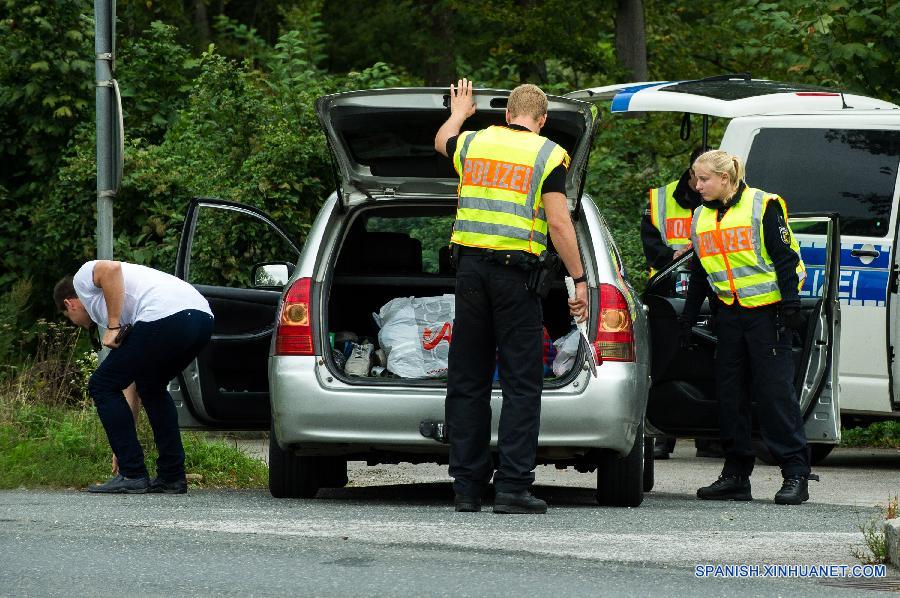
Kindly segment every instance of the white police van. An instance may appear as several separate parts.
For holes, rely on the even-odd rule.
[[[841,244],[839,286],[841,318],[839,371],[841,412],[845,425],[869,420],[900,417],[900,320],[898,226],[898,163],[900,159],[900,107],[889,102],[812,86],[751,79],[748,75],[729,75],[701,80],[616,85],[575,92],[567,97],[590,100],[611,100],[611,112],[671,112],[702,115],[705,145],[708,119],[714,117],[729,119],[720,148],[745,159],[748,184],[780,195],[786,200],[789,213],[826,212],[839,214]],[[821,296],[825,253],[822,232],[813,226],[794,226],[809,273],[801,294],[808,298]]]

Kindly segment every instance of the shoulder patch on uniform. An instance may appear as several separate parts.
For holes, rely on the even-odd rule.
[[[779,231],[781,239],[784,244],[789,246],[791,241],[790,236],[788,229],[784,226],[779,227]]]

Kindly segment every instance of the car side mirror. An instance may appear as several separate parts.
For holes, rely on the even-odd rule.
[[[251,271],[251,279],[253,288],[270,289],[282,289],[291,277],[294,268],[293,264],[285,262],[268,262],[254,265]]]

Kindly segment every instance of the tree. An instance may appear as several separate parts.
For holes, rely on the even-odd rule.
[[[642,0],[617,0],[616,23],[616,50],[619,63],[627,70],[631,77],[632,81],[646,81],[648,76],[646,43],[643,4]]]

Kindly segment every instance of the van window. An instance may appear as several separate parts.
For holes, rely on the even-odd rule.
[[[785,199],[790,213],[814,211],[839,212],[841,233],[847,235],[883,237],[887,234],[900,156],[900,131],[856,129],[815,129],[770,128],[761,130],[755,138],[747,159],[746,180],[750,186],[781,195]],[[819,232],[805,229],[803,232]]]

